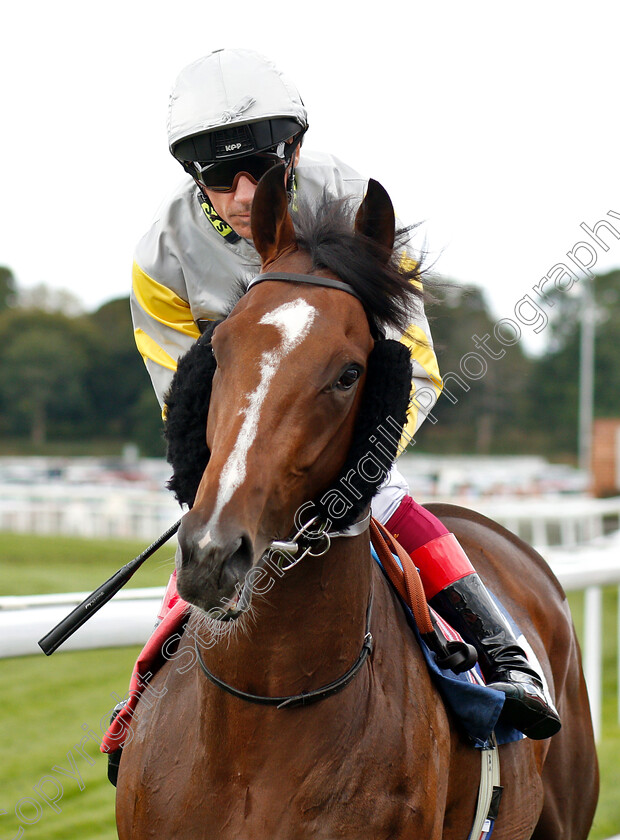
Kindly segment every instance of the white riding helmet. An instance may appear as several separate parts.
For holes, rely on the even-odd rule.
[[[272,150],[292,137],[298,138],[297,146],[308,126],[306,110],[296,88],[270,61],[253,51],[242,49],[221,49],[213,52],[189,65],[179,74],[170,97],[168,120],[168,136],[170,151],[185,167],[191,162],[200,162],[203,166]]]

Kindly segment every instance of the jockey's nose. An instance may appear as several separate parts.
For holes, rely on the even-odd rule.
[[[240,203],[251,203],[253,199],[257,184],[245,175],[241,174],[237,183],[234,194],[236,201]]]

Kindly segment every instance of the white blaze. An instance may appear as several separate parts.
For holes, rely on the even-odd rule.
[[[247,396],[247,406],[239,412],[244,419],[235,444],[221,472],[216,505],[205,535],[199,542],[201,549],[211,540],[211,526],[216,523],[223,508],[230,500],[245,478],[247,454],[256,436],[261,410],[273,378],[283,360],[307,335],[316,315],[316,309],[301,298],[281,306],[261,318],[259,323],[276,326],[282,334],[282,342],[272,350],[263,353],[260,360],[260,379],[256,389]]]

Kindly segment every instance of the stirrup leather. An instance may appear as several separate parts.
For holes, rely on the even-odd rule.
[[[418,571],[411,557],[382,524],[373,518],[370,527],[372,544],[390,581],[403,601],[409,606],[413,614],[422,639],[434,655],[438,667],[445,670],[449,669],[459,673],[469,670],[476,664],[477,656],[475,648],[464,641],[448,641],[432,618]],[[395,559],[394,554],[398,557],[400,563]]]

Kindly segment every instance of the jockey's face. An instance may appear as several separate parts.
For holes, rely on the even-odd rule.
[[[251,239],[251,228],[250,223],[252,203],[257,184],[244,174],[240,176],[233,191],[223,193],[210,190],[205,191],[217,214],[240,236],[247,239]]]
[[[206,193],[217,214],[240,236],[251,241],[251,208],[257,184],[243,173],[238,179],[234,189],[229,192],[219,192],[206,189]],[[299,159],[300,149],[295,151],[294,160],[296,165]],[[289,169],[284,173],[287,178]]]

